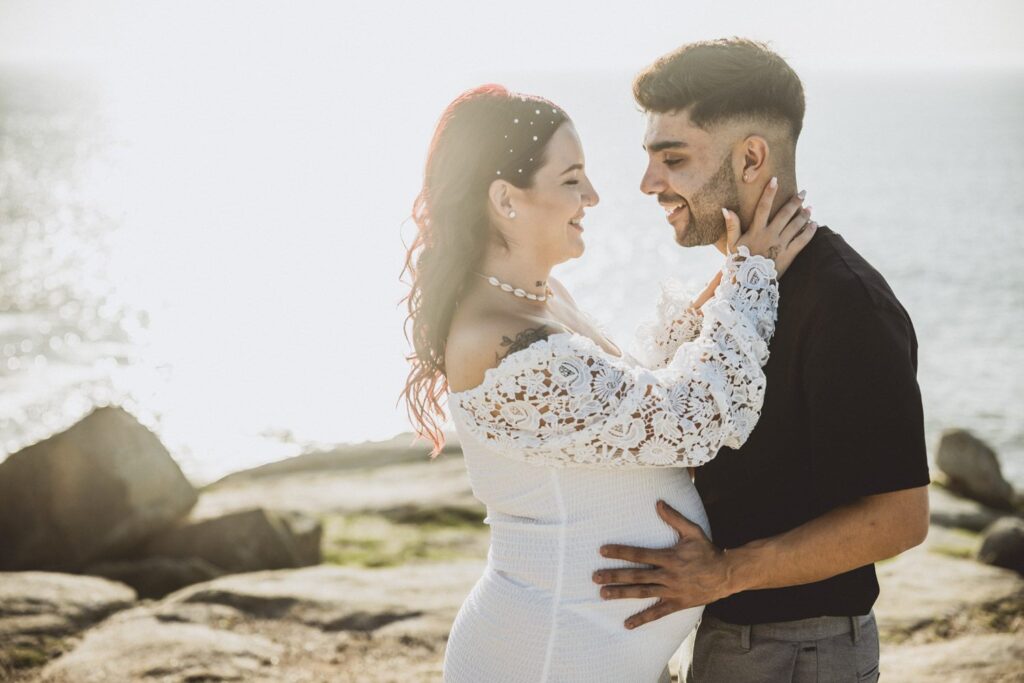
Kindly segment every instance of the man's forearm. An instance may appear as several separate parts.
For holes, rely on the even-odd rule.
[[[837,508],[788,532],[773,537],[757,540],[726,552],[729,594],[747,590],[785,587],[819,581],[896,555],[922,542],[927,533],[928,519],[927,486],[862,498],[851,504]]]

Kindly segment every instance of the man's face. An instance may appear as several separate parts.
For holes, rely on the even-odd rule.
[[[740,200],[736,179],[732,164],[732,147],[723,131],[717,136],[692,124],[686,111],[674,113],[649,113],[643,146],[649,157],[647,168],[641,182],[641,191],[657,197],[659,204],[666,210],[668,222],[673,226],[676,242],[684,247],[713,244],[724,238],[726,228],[721,209],[725,207],[739,212]]]

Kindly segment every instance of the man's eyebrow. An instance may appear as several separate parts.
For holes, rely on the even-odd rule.
[[[582,169],[583,165],[579,163],[575,163],[568,168],[559,175],[563,175],[577,169]]]
[[[689,146],[687,142],[678,140],[669,140],[654,143],[649,146],[647,145],[642,145],[643,149],[650,152],[655,153],[668,149],[679,148],[684,148]]]

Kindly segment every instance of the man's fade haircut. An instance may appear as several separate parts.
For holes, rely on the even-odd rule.
[[[634,99],[646,112],[664,113],[687,110],[691,121],[701,129],[732,118],[751,118],[762,119],[787,124],[794,146],[802,129],[805,106],[804,90],[799,77],[783,59],[761,42],[736,37],[687,44],[661,57],[635,77],[633,84]]]

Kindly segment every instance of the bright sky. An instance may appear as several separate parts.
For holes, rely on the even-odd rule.
[[[772,40],[777,50],[798,63],[826,66],[1024,66],[1024,44],[1018,33],[1024,22],[1024,4],[1016,0],[862,0],[856,3],[815,0],[614,3],[598,10],[595,2],[561,1],[385,3],[209,1],[160,2],[96,0],[0,0],[0,60],[93,62],[108,68],[139,59],[233,57],[255,49],[298,60],[312,52],[345,70],[371,69],[378,74],[400,69],[416,75],[472,65],[480,69],[566,69],[622,67],[633,70],[660,53],[689,40],[735,34]]]

